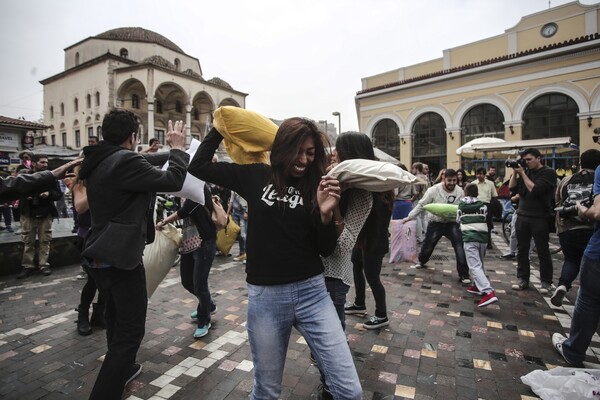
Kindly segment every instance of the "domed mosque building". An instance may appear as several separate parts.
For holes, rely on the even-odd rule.
[[[185,120],[192,138],[202,139],[210,127],[213,111],[220,106],[227,105],[245,108],[245,101],[247,94],[233,89],[227,82],[220,78],[204,79],[199,60],[187,54],[172,41],[155,32],[137,26],[113,29],[71,45],[65,49],[65,71],[41,81],[44,88],[44,123],[52,127],[47,132],[46,144],[80,149],[87,145],[89,136],[102,137],[101,128],[103,115],[114,107],[130,110],[141,119],[141,146],[146,147],[150,138],[156,138],[165,145],[168,120]]]

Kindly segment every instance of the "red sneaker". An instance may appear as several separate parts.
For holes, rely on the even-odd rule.
[[[470,293],[479,295],[483,295],[483,293],[478,290],[478,289],[475,285],[471,285],[465,290]]]
[[[498,301],[498,299],[495,295],[495,291],[491,291],[485,294],[484,294],[478,304],[478,307],[483,307],[496,302]]]

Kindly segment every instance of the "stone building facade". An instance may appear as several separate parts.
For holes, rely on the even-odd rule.
[[[245,108],[246,93],[235,90],[221,78],[204,79],[199,60],[183,51],[180,47],[160,34],[139,27],[135,28],[117,28],[83,40],[65,48],[65,71],[41,81],[44,88],[44,123],[50,126],[47,132],[46,144],[78,149],[86,145],[88,136],[101,136],[102,116],[113,107],[125,108],[135,113],[142,120],[141,135],[141,145],[145,146],[154,137],[165,143],[168,120],[184,120],[187,124],[189,137],[202,138],[210,125],[213,111],[220,106],[227,105]]]

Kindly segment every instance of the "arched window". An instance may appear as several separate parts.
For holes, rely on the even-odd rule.
[[[87,109],[90,109],[91,107],[91,95],[89,94],[87,94],[86,99],[86,103]]]
[[[180,71],[180,60],[177,58],[175,58],[174,63],[176,70],[176,71]]]
[[[54,117],[54,110],[53,106],[50,106],[50,118],[53,119]]]
[[[578,106],[572,98],[566,95],[558,93],[550,93],[538,97],[531,102],[524,111],[523,118],[524,123],[523,130],[523,139],[534,139],[564,137],[571,137],[572,142],[579,145],[579,121],[577,115],[579,112]]]
[[[78,66],[80,61],[80,57],[79,52],[76,52],[75,57],[75,65]]]
[[[464,144],[474,139],[484,136],[494,137],[504,139],[504,116],[499,108],[490,104],[482,104],[473,107],[466,113],[461,122],[461,144]]]
[[[445,168],[447,163],[446,156],[446,146],[447,136],[445,131],[446,127],[444,120],[438,113],[429,112],[420,116],[416,121],[412,129],[414,134],[413,147],[413,162],[419,161],[428,164],[431,174],[432,172],[435,177],[441,168]]]
[[[162,114],[163,111],[162,106],[162,102],[158,100],[156,100],[155,103],[155,109],[156,113]]]
[[[373,131],[372,137],[373,139],[373,146],[385,152],[395,158],[399,158],[400,152],[400,148],[399,129],[396,123],[390,119],[383,119],[377,123]]]
[[[128,58],[128,50],[125,48],[121,48],[120,51],[120,57],[124,58]]]
[[[75,98],[74,101],[74,111],[77,112],[78,112],[78,98]]]
[[[181,113],[182,111],[182,105],[180,101],[178,99],[175,103],[175,110],[177,113]]]
[[[61,103],[60,108],[61,116],[64,116],[64,103]]]
[[[132,108],[138,109],[140,108],[139,103],[139,96],[135,94],[133,94],[132,97]]]
[[[96,136],[98,136],[98,140],[102,140],[102,131],[101,126],[97,126],[96,131],[97,132]]]
[[[96,106],[100,106],[100,93],[97,91],[95,95],[95,104]]]
[[[200,113],[198,109],[196,108],[194,108],[193,111],[194,120],[199,120],[200,118]]]

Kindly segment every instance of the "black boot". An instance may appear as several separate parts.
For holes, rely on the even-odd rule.
[[[91,335],[92,331],[89,319],[89,309],[84,309],[81,305],[75,310],[78,311],[77,328],[79,334],[83,336]]]
[[[96,303],[92,304],[92,308],[93,306],[92,315],[90,320],[90,324],[93,326],[101,328],[105,328],[106,327],[106,323],[104,311],[105,311],[104,304],[102,303]]]

